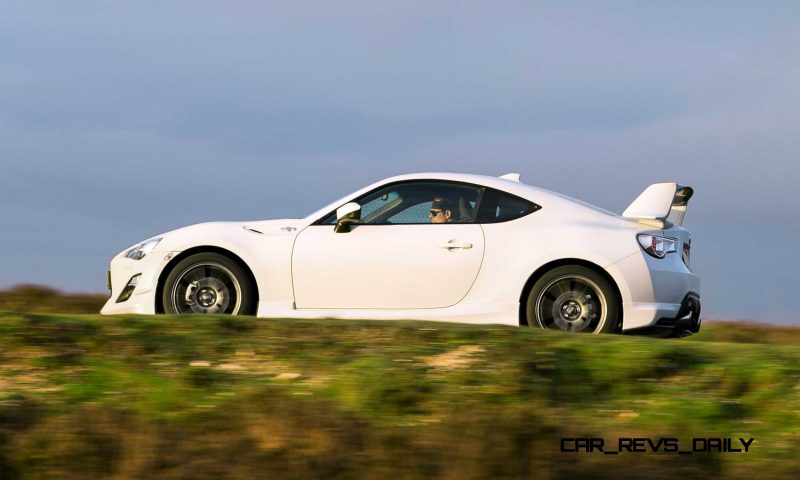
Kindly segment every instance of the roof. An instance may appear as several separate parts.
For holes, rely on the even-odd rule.
[[[616,216],[617,214],[580,200],[568,196],[530,185],[512,179],[517,174],[508,174],[501,177],[462,173],[440,172],[422,172],[399,175],[384,179],[367,186],[336,201],[309,215],[310,217],[323,215],[342,205],[349,199],[357,197],[382,185],[390,183],[411,180],[445,180],[477,184],[508,192],[541,204],[546,203],[552,207],[567,201],[571,206],[579,205],[595,211]]]

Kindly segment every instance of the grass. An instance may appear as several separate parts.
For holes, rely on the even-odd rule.
[[[38,285],[22,284],[0,292],[0,311],[36,312],[55,313],[86,313],[90,314],[97,313],[106,301],[108,295],[98,294],[68,294],[52,288]]]
[[[581,336],[518,328],[433,323],[150,316],[101,317],[96,315],[0,312],[0,478],[273,478],[522,478],[559,477],[613,478],[620,475],[671,478],[678,475],[748,478],[768,470],[771,478],[795,478],[800,468],[800,338],[796,329],[745,325],[709,324],[691,339],[666,340],[621,336]],[[559,452],[561,437],[593,437],[614,441],[619,437],[677,437],[690,446],[692,437],[755,437],[750,453],[707,453],[688,456],[648,453],[611,456]]]

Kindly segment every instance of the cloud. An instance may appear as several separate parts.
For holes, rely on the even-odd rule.
[[[706,311],[769,318],[791,310],[786,273],[800,268],[797,261],[772,253],[791,248],[785,242],[765,251],[764,237],[790,238],[795,234],[800,120],[800,40],[796,2],[773,2],[768,9],[750,2],[672,2],[660,5],[637,2],[434,2],[412,1],[268,2],[239,0],[227,2],[17,2],[0,5],[0,220],[16,233],[0,237],[0,249],[19,253],[0,268],[0,285],[26,280],[44,281],[63,288],[93,289],[109,255],[146,236],[181,225],[206,220],[300,216],[367,183],[401,172],[444,170],[500,175],[515,170],[527,181],[620,211],[650,182],[678,180],[698,188],[686,221],[698,239],[695,260],[708,284]],[[729,300],[732,291],[770,299],[771,314],[740,299]],[[762,235],[735,236],[738,228],[753,228]],[[50,276],[32,266],[54,265]],[[757,280],[755,272],[774,272]]]

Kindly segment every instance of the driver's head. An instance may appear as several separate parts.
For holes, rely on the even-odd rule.
[[[451,221],[454,207],[453,202],[441,196],[436,196],[431,205],[429,213],[429,217],[432,223],[446,223]]]

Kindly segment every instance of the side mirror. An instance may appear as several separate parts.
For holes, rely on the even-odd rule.
[[[358,224],[360,219],[361,207],[357,202],[350,202],[337,209],[336,213],[337,217],[337,223],[334,229],[335,233],[345,233],[350,232],[351,226],[353,224]]]

